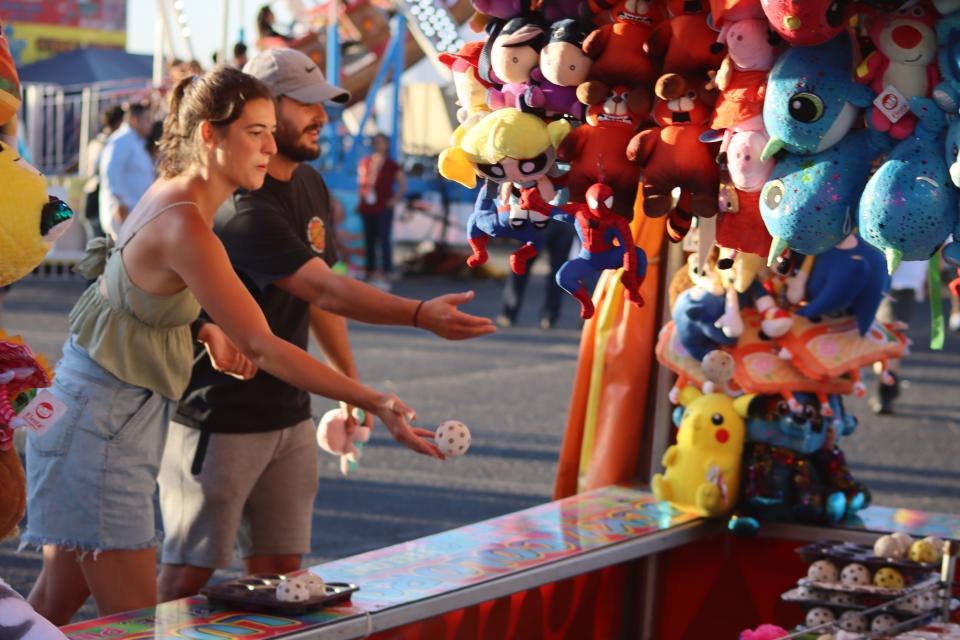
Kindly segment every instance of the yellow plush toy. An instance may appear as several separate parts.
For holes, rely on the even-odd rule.
[[[678,431],[677,444],[668,448],[663,457],[664,475],[656,474],[653,479],[653,491],[657,499],[671,502],[679,508],[709,517],[723,516],[733,509],[738,499],[740,479],[740,465],[746,432],[745,421],[749,404],[754,396],[747,395],[734,399],[722,393],[703,394],[693,386],[687,386],[680,392],[679,401],[685,407]]]

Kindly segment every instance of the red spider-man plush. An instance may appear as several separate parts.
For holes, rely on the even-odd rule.
[[[589,276],[598,274],[604,270],[623,268],[621,282],[625,288],[625,297],[638,306],[645,304],[639,292],[646,273],[647,260],[644,251],[634,245],[628,222],[610,208],[613,202],[614,192],[610,187],[602,183],[595,183],[586,192],[586,203],[572,203],[562,206],[553,206],[546,202],[535,188],[525,189],[521,191],[521,206],[531,211],[536,211],[557,220],[575,225],[582,244],[578,257],[567,261],[556,274],[556,283],[564,290],[576,298],[581,303],[581,318],[588,319],[593,316],[595,310],[589,293],[583,283]]]

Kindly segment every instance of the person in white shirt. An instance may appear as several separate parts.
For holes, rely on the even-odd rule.
[[[151,129],[153,122],[148,105],[134,104],[125,108],[126,114],[124,123],[109,137],[100,157],[99,168],[100,184],[99,215],[102,228],[105,234],[115,238],[123,221],[155,179],[154,163],[146,148],[146,138]]]

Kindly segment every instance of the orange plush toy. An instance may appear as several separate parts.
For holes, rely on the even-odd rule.
[[[595,183],[604,183],[613,190],[614,200],[611,209],[627,219],[631,219],[640,175],[640,167],[627,159],[627,146],[639,127],[648,108],[644,105],[646,98],[622,86],[611,89],[603,101],[589,108],[585,125],[572,130],[558,147],[558,159],[572,164],[567,176],[571,202],[584,203],[586,191]]]
[[[711,28],[709,21],[709,5],[702,0],[669,0],[668,7],[671,18],[659,25],[647,39],[643,46],[644,50],[656,60],[662,60],[661,73],[703,74],[720,66],[724,56],[724,46],[717,41],[717,31]]]
[[[577,98],[586,105],[594,105],[604,100],[613,86],[625,86],[635,90],[642,86],[647,88],[656,80],[658,69],[651,57],[641,47],[655,27],[662,21],[663,15],[658,5],[640,0],[621,0],[615,3],[598,3],[610,7],[611,15],[615,22],[601,26],[589,34],[582,44],[583,51],[593,60],[588,80],[577,88]]]
[[[673,207],[671,191],[678,186],[683,194],[688,194],[691,214],[701,217],[711,217],[717,214],[719,173],[716,161],[716,145],[700,142],[700,136],[707,130],[716,94],[705,89],[705,83],[675,74],[664,74],[657,82],[655,89],[658,100],[655,104],[653,114],[657,127],[640,132],[630,142],[627,153],[629,159],[638,162],[642,169],[643,209],[646,216],[659,217],[670,212]]]

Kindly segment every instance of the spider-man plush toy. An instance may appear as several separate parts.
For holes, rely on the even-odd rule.
[[[625,297],[638,306],[644,305],[639,289],[646,274],[647,259],[644,251],[634,245],[628,222],[609,208],[613,205],[614,192],[607,184],[595,183],[586,192],[586,203],[572,203],[562,206],[553,206],[546,202],[535,188],[523,189],[520,198],[522,207],[570,224],[575,224],[582,246],[578,257],[567,261],[557,272],[556,281],[561,288],[576,298],[581,303],[581,318],[588,319],[593,316],[595,310],[589,293],[583,283],[588,276],[598,274],[604,270],[623,268],[621,282],[625,288]]]

